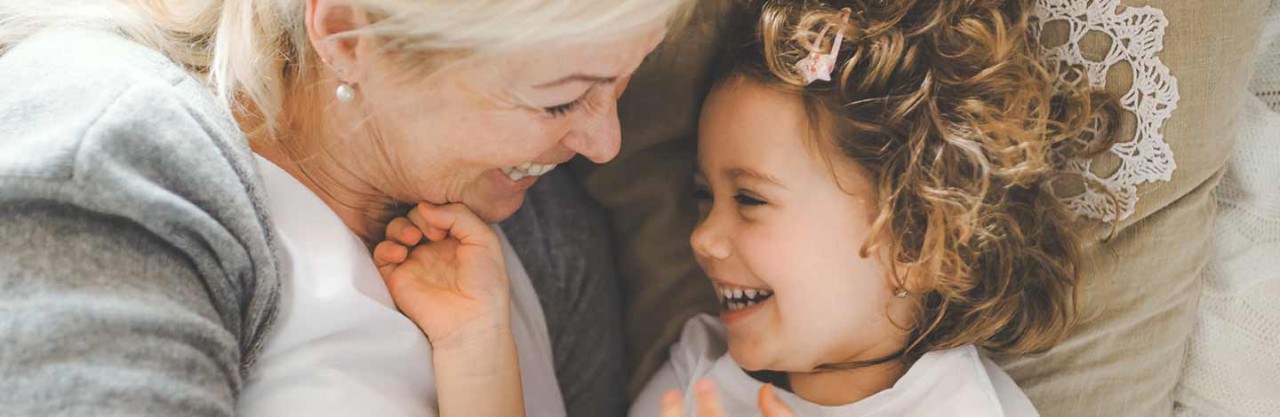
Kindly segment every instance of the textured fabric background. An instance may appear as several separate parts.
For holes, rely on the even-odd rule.
[[[1272,0],[1255,63],[1255,72],[1241,117],[1236,146],[1221,184],[1215,192],[1219,213],[1213,232],[1213,251],[1203,275],[1204,289],[1198,305],[1198,322],[1188,347],[1187,362],[1177,393],[1180,416],[1280,416],[1280,303],[1280,245],[1280,163],[1280,107],[1276,106],[1280,92],[1280,0]]]

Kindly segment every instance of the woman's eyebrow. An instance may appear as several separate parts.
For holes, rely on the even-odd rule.
[[[580,74],[573,74],[554,81],[535,86],[535,88],[548,88],[555,87],[574,82],[584,82],[596,84],[609,84],[617,81],[617,77]]]

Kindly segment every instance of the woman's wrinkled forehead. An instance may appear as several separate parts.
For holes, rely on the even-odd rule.
[[[484,60],[508,71],[497,71],[492,75],[512,86],[549,87],[576,82],[589,82],[600,79],[620,79],[631,75],[647,55],[655,49],[666,34],[665,27],[648,27],[643,30],[628,31],[624,33],[608,34],[586,39],[572,39],[512,49],[497,50],[484,54]]]

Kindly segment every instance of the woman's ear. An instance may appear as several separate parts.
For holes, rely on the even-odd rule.
[[[366,12],[352,0],[306,0],[305,23],[309,42],[323,62],[335,72],[342,81],[358,83],[362,76],[360,61],[363,35],[353,35],[349,33],[365,27],[370,23]]]

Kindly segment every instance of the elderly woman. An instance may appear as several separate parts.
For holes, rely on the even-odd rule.
[[[620,148],[615,103],[639,63],[662,39],[670,22],[684,7],[681,0],[517,0],[491,1],[401,0],[50,0],[0,3],[0,300],[0,415],[448,415],[524,408],[530,415],[597,414],[608,408],[568,394],[623,381],[592,381],[599,370],[566,371],[553,361],[548,328],[563,317],[544,316],[541,306],[558,302],[552,295],[537,294],[509,241],[502,241],[510,279],[510,320],[485,325],[508,328],[514,342],[475,329],[434,350],[419,328],[397,313],[369,253],[387,230],[401,239],[417,230],[385,223],[418,202],[460,209],[459,213],[492,224],[512,216],[538,178],[578,154],[598,163],[609,161]],[[514,375],[517,366],[524,390],[486,404],[468,403],[470,389]],[[620,361],[619,341],[579,338],[574,352],[594,352],[589,343],[604,343],[604,360]]]

